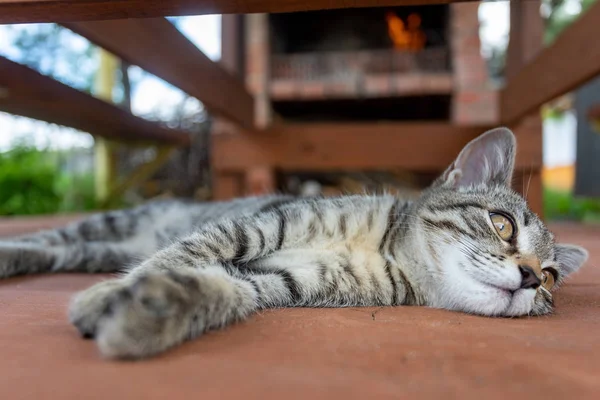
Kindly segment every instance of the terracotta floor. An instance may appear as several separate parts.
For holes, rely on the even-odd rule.
[[[0,283],[0,399],[210,399],[289,399],[414,398],[472,399],[509,398],[546,399],[560,398],[581,399],[600,399],[600,268],[600,228],[554,225],[560,239],[587,246],[592,256],[585,270],[563,287],[556,297],[558,307],[555,316],[513,319],[490,319],[431,309],[411,307],[328,310],[293,309],[262,312],[248,321],[223,331],[208,334],[160,357],[142,362],[106,362],[99,357],[93,342],[81,340],[65,318],[66,306],[71,294],[103,278],[99,276],[71,275],[39,276],[5,280]],[[5,223],[0,223],[0,234],[32,229],[15,223],[7,231]]]

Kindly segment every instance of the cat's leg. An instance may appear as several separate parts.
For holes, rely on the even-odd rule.
[[[199,231],[158,252],[118,281],[99,284],[78,295],[73,302],[70,311],[71,320],[84,333],[95,334],[103,354],[115,357],[143,357],[157,353],[209,329],[219,327],[243,318],[259,307],[298,305],[357,305],[394,304],[399,292],[393,285],[400,279],[396,272],[388,273],[385,262],[378,252],[393,201],[385,199],[381,202],[366,199],[364,204],[357,205],[352,198],[349,203],[324,201],[272,208],[264,212],[234,220],[223,220],[208,224]],[[376,254],[377,265],[366,264],[378,270],[359,274],[345,263],[336,262],[334,270],[323,268],[323,264],[302,257],[316,248],[336,246],[340,250],[347,249],[345,240],[359,235],[361,246]],[[273,258],[281,252],[298,250],[297,258]],[[360,255],[348,261],[356,267],[363,264],[369,257]],[[95,320],[88,316],[103,315]],[[333,258],[324,256],[323,263]],[[361,213],[355,213],[359,205]]]
[[[82,242],[59,246],[50,246],[27,242],[0,242],[0,279],[18,275],[60,272],[81,272],[92,273],[120,271],[132,262],[142,260],[157,250],[154,242],[141,237],[118,243],[98,242]]]
[[[50,272],[60,256],[61,250],[43,246],[33,243],[11,242],[0,242],[0,279],[18,275]]]
[[[0,241],[0,279],[17,275],[56,272],[114,272],[122,269],[133,262],[145,259],[157,250],[163,241],[152,223],[152,219],[142,206],[137,209],[112,211],[94,215],[61,228],[43,231],[14,238],[10,238]]]
[[[69,318],[85,338],[94,337],[103,355],[112,358],[140,358],[154,355],[184,341],[198,336],[207,330],[219,328],[246,317],[256,310],[258,295],[255,287],[250,281],[230,275],[222,266],[211,266],[201,269],[189,268],[169,270],[156,270],[100,283],[79,294],[73,299],[69,312]]]
[[[400,304],[410,296],[399,275],[386,273],[384,261],[372,255],[330,251],[290,250],[275,253],[271,256],[247,265],[215,265],[204,268],[174,268],[166,271],[162,268],[152,268],[145,263],[146,272],[139,271],[122,279],[100,283],[75,298],[71,310],[70,318],[84,336],[95,336],[102,355],[117,358],[141,358],[159,353],[184,341],[198,337],[205,331],[220,328],[245,318],[260,308],[299,306],[335,307]]]
[[[119,313],[126,313],[133,307],[140,307],[143,301],[137,299],[147,292],[146,286],[158,286],[164,289],[151,291],[156,297],[171,296],[174,304],[183,304],[176,299],[186,299],[186,305],[190,296],[179,283],[172,283],[173,273],[170,278],[165,272],[170,271],[179,275],[185,275],[193,281],[200,278],[194,275],[211,266],[225,270],[227,265],[244,261],[249,262],[280,249],[284,244],[286,238],[291,238],[290,234],[286,234],[286,216],[276,209],[256,216],[237,221],[228,220],[208,225],[201,231],[162,250],[140,265],[134,268],[122,279],[100,283],[80,293],[73,299],[69,312],[70,320],[84,336],[96,336],[103,326],[117,326],[122,320],[118,318]],[[133,348],[128,351],[123,348],[119,354],[104,348],[103,353],[117,356],[146,356],[162,350],[159,346],[145,346],[141,349]],[[230,292],[235,292],[241,285],[248,290],[255,289],[250,282],[226,276],[222,279],[229,279]],[[164,341],[172,345],[184,339],[175,335]],[[139,313],[139,317],[155,318],[153,313]],[[190,305],[185,310],[186,315],[192,315]],[[188,323],[184,317],[178,320],[184,325]],[[162,303],[161,301],[149,302],[143,300],[144,304]],[[162,275],[147,279],[149,274],[159,275],[162,271]],[[104,332],[117,332],[114,327]],[[213,291],[201,289],[209,294]],[[101,320],[107,320],[106,324],[101,324]],[[145,321],[140,321],[138,325],[144,325]],[[210,307],[210,303],[200,306]],[[103,343],[113,342],[107,339]],[[217,283],[223,281],[215,278]],[[178,330],[179,335],[184,330]]]
[[[129,239],[151,228],[151,215],[146,209],[153,210],[148,207],[142,206],[134,209],[116,210],[92,215],[59,228],[40,231],[11,238],[4,238],[1,242],[24,242],[50,246],[63,246],[83,242],[115,242]]]
[[[159,249],[172,242],[176,237],[190,232],[194,223],[201,221],[190,213],[190,207],[184,203],[173,202],[151,203],[133,209],[117,210],[96,214],[61,228],[0,240],[0,279],[16,275],[53,272],[112,272],[121,270],[135,261],[140,261],[148,257]]]

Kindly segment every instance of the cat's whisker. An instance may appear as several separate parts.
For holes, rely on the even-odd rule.
[[[533,164],[531,164],[529,174],[529,176],[524,198],[527,199],[528,197],[528,193],[531,182],[531,179],[533,171]]]

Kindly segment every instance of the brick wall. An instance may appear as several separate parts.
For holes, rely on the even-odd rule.
[[[454,91],[452,117],[454,123],[462,125],[471,125],[495,123],[498,119],[498,106],[497,91],[490,86],[485,61],[480,54],[479,24],[478,17],[478,3],[459,3],[451,5],[451,20],[450,24],[451,34],[450,38],[453,67]]]

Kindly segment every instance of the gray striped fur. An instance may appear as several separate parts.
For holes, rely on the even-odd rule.
[[[70,319],[85,337],[95,337],[103,356],[121,358],[138,358],[156,354],[186,340],[243,319],[260,309],[276,307],[333,307],[423,305],[491,316],[544,315],[552,310],[552,295],[545,288],[521,289],[521,275],[518,267],[524,258],[537,260],[542,267],[557,270],[559,280],[582,265],[587,255],[582,248],[554,244],[554,238],[521,197],[509,188],[514,160],[515,146],[513,134],[504,128],[489,132],[470,143],[442,176],[414,202],[389,196],[348,196],[336,198],[300,198],[277,196],[241,199],[219,203],[159,202],[133,209],[100,214],[67,227],[20,238],[0,244],[0,276],[46,272],[125,272],[117,279],[102,282],[78,294],[71,303]],[[490,213],[499,211],[512,216],[519,234],[510,242],[501,241],[490,220]]]

